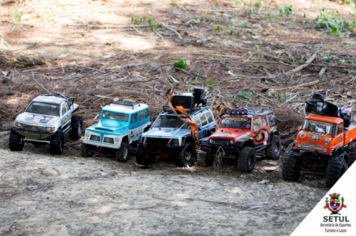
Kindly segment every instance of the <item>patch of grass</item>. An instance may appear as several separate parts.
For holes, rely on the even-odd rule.
[[[293,14],[294,10],[291,4],[290,6],[280,7],[280,12],[281,16],[286,15],[288,17]]]
[[[221,31],[221,27],[219,23],[216,27],[218,32],[220,33]]]
[[[131,18],[131,21],[135,23],[135,24],[144,23],[146,20],[146,16],[145,15],[140,17],[139,19],[133,14]]]
[[[160,26],[160,23],[158,22],[159,23],[155,23],[155,18],[151,16],[148,20],[148,22],[151,28],[157,28],[157,30]]]
[[[278,94],[278,100],[281,102],[285,102],[287,100],[287,96],[285,91],[279,91]]]
[[[23,26],[23,24],[20,24],[22,15],[19,9],[17,8],[13,11],[12,15],[12,19],[13,19],[15,23],[12,27],[13,30],[15,30],[19,28],[22,28]]]
[[[185,69],[189,69],[188,68],[187,62],[183,59],[178,60],[180,61],[174,62],[174,67]]]
[[[0,45],[3,45],[6,49],[10,49],[11,48],[11,44],[9,43],[0,35],[0,40],[1,44]]]
[[[319,15],[316,20],[316,28],[321,31],[325,31],[331,34],[331,35],[335,35],[341,37],[348,37],[352,32],[352,28],[353,30],[356,26],[356,21],[350,22],[352,21],[347,21],[345,18],[338,16],[335,12],[331,11],[327,11],[323,10]]]

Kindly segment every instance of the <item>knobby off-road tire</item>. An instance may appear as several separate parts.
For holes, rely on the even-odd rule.
[[[58,155],[63,153],[64,145],[64,132],[63,134],[62,130],[58,130],[55,134],[55,135],[51,137],[50,144],[50,153],[57,154],[59,154]]]
[[[83,130],[83,118],[80,116],[72,116],[71,121],[71,125],[72,129],[69,132],[69,136],[71,140],[79,140],[81,137]]]
[[[11,130],[9,140],[9,146],[11,151],[22,151],[24,146],[24,143],[23,136],[19,134],[13,130]]]
[[[350,167],[356,160],[356,149],[355,151],[354,149],[350,151],[349,154],[348,163]]]
[[[136,160],[137,164],[144,165],[146,166],[151,164],[155,161],[156,157],[155,155],[148,153],[146,149],[144,148],[142,144],[139,143],[137,146],[136,155]]]
[[[238,166],[237,167],[239,172],[249,173],[253,171],[255,164],[256,160],[256,156],[255,151],[252,147],[243,147],[239,155],[237,162]]]
[[[193,166],[197,159],[197,154],[195,150],[194,146],[192,143],[188,143],[179,153],[176,158],[177,158],[177,162],[176,162],[178,167],[184,167],[189,166],[189,167]]]
[[[267,159],[274,160],[278,160],[280,158],[281,148],[281,144],[280,137],[277,135],[273,135],[272,142],[271,140],[271,144],[268,148],[267,146],[265,157],[266,156]]]
[[[282,169],[282,176],[283,180],[288,181],[298,181],[300,177],[300,161],[296,160],[293,156],[294,152],[291,152],[287,153],[285,157],[284,157]]]
[[[122,142],[120,149],[119,149],[115,151],[116,159],[120,162],[127,162],[129,159],[129,144],[126,142]]]
[[[204,152],[201,152],[197,153],[197,166],[205,166],[207,167],[212,165],[214,160],[214,158],[213,154]]]
[[[91,157],[93,154],[90,149],[90,145],[83,143],[81,145],[81,156],[84,157]]]
[[[332,187],[347,170],[348,168],[346,163],[344,159],[343,159],[338,156],[335,157],[331,158],[330,158],[327,165],[325,178],[326,180],[326,187]]]

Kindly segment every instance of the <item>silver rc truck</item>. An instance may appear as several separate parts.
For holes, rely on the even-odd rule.
[[[64,135],[68,133],[71,140],[77,140],[81,138],[83,127],[83,118],[80,116],[74,116],[71,114],[79,109],[79,105],[74,103],[74,98],[65,95],[57,94],[47,94],[38,96],[29,104],[24,113],[19,114],[14,121],[14,126],[10,132],[9,145],[11,151],[22,151],[25,142],[30,142],[36,146],[40,146],[46,143],[50,145],[50,152],[54,154],[62,154],[64,146]]]

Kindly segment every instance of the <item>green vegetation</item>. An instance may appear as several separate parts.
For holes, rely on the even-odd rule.
[[[348,37],[352,32],[351,30],[356,27],[356,21],[353,21],[353,22],[345,20],[345,18],[338,16],[335,12],[331,11],[327,11],[323,10],[319,15],[316,20],[316,28],[322,31],[325,31],[331,34],[331,35],[335,35],[341,37]]]
[[[294,11],[291,4],[290,6],[280,7],[280,12],[281,16],[286,15],[287,17],[293,14]]]
[[[221,27],[219,23],[216,27],[219,33],[221,32]]]
[[[183,59],[178,60],[180,61],[174,62],[174,67],[185,69],[189,69],[188,68],[187,62]]]
[[[24,25],[20,24],[22,15],[19,9],[17,8],[13,11],[12,15],[12,19],[13,19],[15,23],[12,27],[12,29],[15,29],[13,30],[20,28],[24,27],[22,26]]]

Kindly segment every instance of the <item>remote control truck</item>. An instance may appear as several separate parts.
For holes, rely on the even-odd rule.
[[[313,97],[306,102],[305,111],[313,114],[305,116],[304,124],[301,131],[298,133],[297,138],[293,145],[292,151],[286,154],[283,161],[282,176],[284,180],[291,181],[299,181],[301,170],[317,173],[325,174],[326,184],[327,188],[333,186],[348,168],[348,164],[351,164],[356,159],[356,154],[354,150],[348,153],[349,149],[356,138],[356,125],[351,123],[352,116],[350,107],[346,107],[340,108],[335,105],[325,101],[323,95],[316,93]]]
[[[193,166],[197,159],[197,152],[199,148],[200,137],[207,137],[215,131],[216,125],[212,111],[207,108],[207,98],[203,88],[194,88],[194,93],[186,93],[174,95],[170,97],[169,106],[164,106],[162,111],[148,131],[143,134],[139,141],[136,154],[136,163],[143,165],[148,165],[153,163],[157,156],[174,160],[179,167]]]
[[[221,117],[217,131],[207,138],[201,139],[201,150],[207,152],[202,163],[208,166],[213,163],[215,155],[220,146],[224,149],[225,154],[224,158],[236,159],[238,171],[249,173],[253,171],[256,160],[256,153],[265,150],[265,155],[267,159],[276,160],[280,158],[281,146],[280,139],[273,112],[271,108],[243,108],[237,108],[227,109],[226,114]]]
[[[136,144],[139,138],[145,130],[149,128],[150,122],[150,112],[149,107],[145,104],[141,104],[137,101],[125,100],[121,99],[104,107],[101,112],[98,124],[91,126],[85,130],[85,134],[81,148],[81,155],[84,157],[90,157],[97,151],[104,153],[111,153],[114,151],[116,159],[121,162],[125,162],[129,160],[129,156],[130,146],[128,145]]]
[[[71,114],[79,109],[79,105],[74,103],[74,99],[75,98],[59,94],[48,94],[44,95],[40,95],[33,100],[22,114],[18,115],[14,122],[14,126],[10,132],[9,145],[11,151],[19,151],[23,150],[24,144],[25,142],[29,142],[37,146],[47,143],[50,145],[50,152],[54,154],[62,154],[64,146],[64,135],[68,133],[71,140],[77,140],[81,138],[83,127],[83,120],[81,116],[74,116]]]

